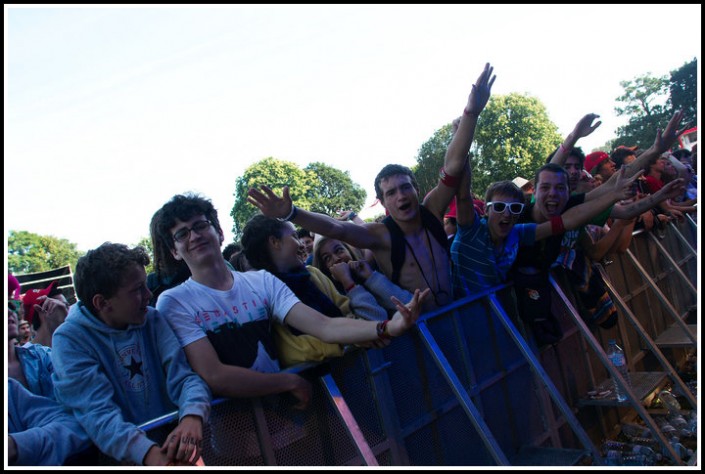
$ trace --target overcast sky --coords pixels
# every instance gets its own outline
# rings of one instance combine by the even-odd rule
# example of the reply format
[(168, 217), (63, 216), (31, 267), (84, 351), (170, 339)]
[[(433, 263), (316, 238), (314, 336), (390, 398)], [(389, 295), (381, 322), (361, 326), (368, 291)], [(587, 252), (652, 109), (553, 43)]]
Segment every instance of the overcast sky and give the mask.
[(106, 241), (134, 244), (147, 235), (150, 216), (177, 192), (197, 191), (212, 199), (230, 242), (235, 181), (250, 164), (270, 156), (302, 166), (320, 160), (345, 171), (368, 192), (367, 206), (374, 201), (373, 178), (386, 163), (413, 165), (419, 146), (462, 112), (472, 84), (488, 61), (496, 68), (493, 94), (527, 93), (539, 99), (564, 136), (586, 112), (600, 113), (604, 125), (579, 144), (587, 151), (604, 144), (625, 121), (614, 116), (615, 99), (624, 91), (618, 83), (646, 73), (662, 76), (701, 55), (701, 5), (568, 5), (318, 6), (26, 7), (5, 5), (5, 231), (20, 230), (67, 239), (86, 251)]

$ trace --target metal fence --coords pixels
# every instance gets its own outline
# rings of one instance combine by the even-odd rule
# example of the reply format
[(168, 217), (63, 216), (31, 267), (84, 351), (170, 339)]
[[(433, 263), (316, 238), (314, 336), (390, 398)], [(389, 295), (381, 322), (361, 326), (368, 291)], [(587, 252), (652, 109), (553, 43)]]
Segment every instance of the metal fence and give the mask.
[[(609, 375), (601, 360), (589, 351), (579, 329), (557, 297), (553, 307), (564, 329), (564, 338), (557, 344), (538, 349), (526, 335), (516, 314), (512, 287), (501, 286), (481, 295), (465, 298), (441, 310), (424, 315), (415, 328), (383, 349), (349, 350), (344, 356), (319, 365), (307, 365), (290, 369), (311, 380), (315, 395), (307, 411), (293, 410), (287, 396), (216, 400), (204, 436), (203, 459), (206, 465), (254, 466), (271, 465), (302, 466), (349, 466), (372, 465), (392, 466), (597, 465), (603, 462), (598, 446), (630, 407), (604, 407), (581, 403), (588, 391)], [(691, 222), (672, 227), (660, 238), (641, 232), (635, 234), (629, 252), (616, 256), (606, 273), (622, 299), (654, 338), (673, 324), (673, 312), (687, 320), (697, 308), (697, 296), (687, 285), (697, 285), (697, 262), (695, 234)], [(611, 329), (590, 329), (601, 344), (613, 337), (623, 341), (631, 370), (651, 370), (655, 362), (621, 313), (619, 324)], [(175, 412), (143, 425), (150, 437), (161, 444), (175, 424)], [(683, 356), (674, 351), (669, 356), (675, 366)]]

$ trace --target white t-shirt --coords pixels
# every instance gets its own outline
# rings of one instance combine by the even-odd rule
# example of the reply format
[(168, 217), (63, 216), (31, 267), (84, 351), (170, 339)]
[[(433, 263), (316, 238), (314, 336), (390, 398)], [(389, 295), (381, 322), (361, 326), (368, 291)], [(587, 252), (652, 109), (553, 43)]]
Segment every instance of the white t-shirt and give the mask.
[(195, 281), (191, 278), (176, 287), (166, 290), (159, 296), (156, 307), (164, 315), (176, 334), (182, 348), (207, 336), (222, 363), (249, 368), (262, 372), (275, 372), (280, 371), (275, 345), (270, 332), (270, 317), (283, 323), (286, 315), (299, 300), (283, 282), (267, 271), (260, 270), (241, 273), (233, 271), (234, 281), (231, 289), (223, 291), (210, 288)]

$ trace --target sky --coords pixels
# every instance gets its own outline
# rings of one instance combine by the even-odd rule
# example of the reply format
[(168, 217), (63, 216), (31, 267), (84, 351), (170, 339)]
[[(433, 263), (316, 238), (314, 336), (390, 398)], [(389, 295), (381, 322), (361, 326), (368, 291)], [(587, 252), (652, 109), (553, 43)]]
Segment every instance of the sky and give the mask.
[(366, 207), (374, 203), (374, 177), (386, 163), (413, 166), (420, 145), (462, 112), (472, 85), (488, 61), (495, 69), (494, 95), (525, 93), (539, 99), (564, 137), (587, 112), (601, 114), (602, 126), (577, 143), (587, 152), (608, 142), (626, 119), (614, 116), (615, 99), (624, 92), (619, 83), (647, 73), (664, 76), (695, 58), (700, 62), (701, 9), (699, 5), (436, 5), (378, 6), (371, 5), (287, 6), (35, 6), (5, 5), (4, 157), (5, 195), (5, 246), (9, 230), (51, 235), (75, 243), (84, 252), (108, 241), (133, 245), (149, 235), (150, 216), (175, 194), (195, 191), (214, 201), (227, 242), (231, 242), (235, 181), (249, 165), (268, 157), (294, 162), (301, 167), (318, 160), (350, 173), (351, 179), (367, 191)]

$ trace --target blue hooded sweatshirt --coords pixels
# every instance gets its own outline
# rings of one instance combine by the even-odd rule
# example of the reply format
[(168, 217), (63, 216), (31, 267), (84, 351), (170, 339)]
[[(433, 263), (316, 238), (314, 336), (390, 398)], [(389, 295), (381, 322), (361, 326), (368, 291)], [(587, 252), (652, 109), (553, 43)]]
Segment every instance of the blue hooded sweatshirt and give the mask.
[(148, 450), (157, 443), (149, 439), (138, 425), (179, 409), (179, 421), (186, 415), (201, 416), (205, 427), (210, 409), (211, 393), (205, 382), (192, 370), (171, 327), (156, 309), (149, 307), (144, 324), (130, 325), (125, 329), (111, 328), (89, 312), (82, 302), (72, 306), (66, 320), (53, 334), (52, 357), (55, 371), (53, 377), (56, 399), (71, 410), (99, 449), (119, 461), (131, 461), (140, 466)]
[(16, 380), (9, 378), (7, 394), (8, 406), (8, 434), (14, 439), (17, 450), (17, 458), (13, 465), (29, 466), (48, 465), (62, 465), (69, 456), (79, 453), (91, 446), (90, 438), (75, 418), (67, 412), (55, 400), (34, 394), (29, 391)]

